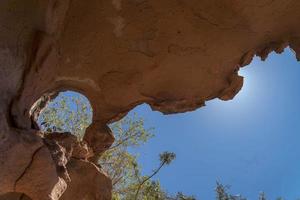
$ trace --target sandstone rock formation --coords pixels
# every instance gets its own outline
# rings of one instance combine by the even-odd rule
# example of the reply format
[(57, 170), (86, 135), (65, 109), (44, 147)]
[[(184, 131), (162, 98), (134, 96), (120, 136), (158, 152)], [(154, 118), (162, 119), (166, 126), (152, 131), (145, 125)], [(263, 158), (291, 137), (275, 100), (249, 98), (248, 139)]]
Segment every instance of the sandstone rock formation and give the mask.
[[(298, 24), (300, 17), (300, 1), (296, 0), (108, 0), (18, 0), (2, 0), (0, 4), (0, 89), (0, 199), (64, 200), (99, 199), (110, 199), (111, 184), (109, 178), (93, 163), (94, 157), (107, 149), (113, 141), (113, 136), (106, 124), (119, 119), (138, 104), (147, 103), (154, 109), (166, 114), (191, 111), (204, 105), (206, 101), (216, 98), (224, 100), (232, 99), (242, 86), (243, 78), (238, 75), (238, 69), (250, 63), (255, 54), (264, 59), (273, 50), (279, 53), (288, 45), (296, 52), (296, 57), (300, 60), (300, 29)], [(94, 109), (93, 123), (85, 135), (84, 141), (81, 145), (64, 134), (46, 138), (36, 130), (33, 119), (49, 99), (58, 92), (64, 90), (75, 90), (87, 96)], [(33, 104), (43, 96), (44, 100), (35, 105), (34, 112), (29, 112)], [(78, 193), (79, 187), (83, 190)]]

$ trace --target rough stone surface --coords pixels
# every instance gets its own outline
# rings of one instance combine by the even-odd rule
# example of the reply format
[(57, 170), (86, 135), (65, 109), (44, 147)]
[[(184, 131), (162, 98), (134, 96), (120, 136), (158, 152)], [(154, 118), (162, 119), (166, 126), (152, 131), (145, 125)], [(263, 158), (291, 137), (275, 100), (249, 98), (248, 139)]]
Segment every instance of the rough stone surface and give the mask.
[(70, 176), (71, 180), (72, 180), (70, 184), (68, 184), (68, 188), (61, 198), (61, 200), (82, 200), (89, 199), (93, 200), (96, 199), (111, 200), (111, 194), (112, 184), (110, 179), (102, 172), (101, 172), (99, 168), (92, 164), (88, 162), (76, 159), (72, 159), (67, 166)]
[(33, 200), (31, 199), (27, 196), (24, 194), (12, 192), (13, 193), (8, 193), (1, 195), (0, 196), (0, 200)]
[[(167, 114), (190, 111), (205, 105), (206, 101), (216, 98), (229, 101), (242, 88), (243, 78), (238, 75), (239, 68), (249, 64), (254, 56), (258, 55), (264, 60), (272, 50), (279, 53), (288, 45), (296, 52), (296, 58), (300, 61), (300, 29), (298, 23), (300, 16), (300, 1), (296, 0), (134, 0), (28, 0), (24, 1), (10, 0), (2, 0), (0, 6), (0, 86), (1, 90), (0, 101), (0, 195), (15, 193), (23, 193), (34, 200), (76, 199), (76, 188), (82, 187), (79, 182), (83, 177), (85, 183), (99, 184), (90, 189), (84, 189), (79, 198), (94, 199), (110, 199), (111, 184), (103, 173), (95, 167), (92, 160), (111, 145), (113, 137), (106, 123), (118, 120), (134, 107), (142, 103), (148, 103), (153, 109)], [(93, 123), (87, 131), (83, 143), (79, 144), (71, 139), (60, 136), (49, 138), (38, 132), (33, 121), (38, 111), (46, 102), (40, 102), (33, 113), (29, 113), (31, 107), (41, 96), (45, 100), (62, 90), (75, 90), (87, 96), (94, 109)]]

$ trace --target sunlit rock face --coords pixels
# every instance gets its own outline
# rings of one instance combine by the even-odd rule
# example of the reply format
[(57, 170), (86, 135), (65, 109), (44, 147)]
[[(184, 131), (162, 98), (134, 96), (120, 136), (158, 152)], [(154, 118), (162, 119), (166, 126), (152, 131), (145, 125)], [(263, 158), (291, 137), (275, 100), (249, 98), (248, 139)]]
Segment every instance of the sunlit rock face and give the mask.
[[(110, 199), (111, 183), (109, 179), (93, 162), (99, 154), (109, 147), (113, 141), (113, 137), (106, 124), (120, 118), (136, 105), (147, 102), (154, 109), (167, 114), (171, 113), (191, 111), (204, 105), (205, 101), (217, 98), (224, 100), (232, 99), (242, 86), (243, 78), (238, 75), (239, 68), (250, 63), (255, 54), (265, 59), (270, 52), (274, 50), (279, 53), (288, 45), (294, 50), (300, 60), (300, 29), (298, 24), (300, 17), (300, 1), (296, 0), (120, 0), (28, 0), (24, 1), (2, 0), (0, 6), (0, 89), (0, 195), (23, 194), (34, 200), (83, 199)], [(29, 112), (32, 105), (44, 94), (44, 101), (51, 99), (54, 93), (70, 89), (81, 92), (88, 97), (93, 107), (93, 124), (88, 129), (82, 144), (64, 135), (58, 135), (46, 138), (36, 130)], [(46, 104), (42, 102), (35, 107), (36, 114)], [(78, 189), (83, 187), (82, 193), (77, 195)]]

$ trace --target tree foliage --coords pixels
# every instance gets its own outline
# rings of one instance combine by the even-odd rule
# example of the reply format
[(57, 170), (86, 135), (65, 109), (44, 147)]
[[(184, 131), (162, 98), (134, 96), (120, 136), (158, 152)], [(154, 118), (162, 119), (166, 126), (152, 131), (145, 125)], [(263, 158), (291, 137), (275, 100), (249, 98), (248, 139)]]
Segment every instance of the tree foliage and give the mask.
[(225, 186), (218, 182), (216, 184), (216, 190), (215, 188), (216, 196), (216, 200), (245, 200), (247, 199), (240, 195), (232, 195), (228, 193), (229, 188), (230, 188), (229, 186)]
[(66, 95), (60, 94), (56, 99), (48, 103), (48, 105), (44, 108), (40, 114), (37, 122), (39, 125), (41, 130), (45, 132), (69, 132), (75, 135), (80, 139), (82, 139), (86, 129), (92, 122), (92, 109), (88, 101), (84, 96), (80, 95)]
[[(230, 186), (225, 186), (218, 182), (215, 184), (217, 185), (215, 190), (216, 194), (216, 200), (246, 200), (248, 199), (239, 194), (237, 195), (233, 195), (229, 193)], [(267, 200), (267, 198), (264, 192), (260, 192), (258, 198), (258, 200)], [(281, 197), (279, 197), (275, 199), (278, 200), (285, 200)]]

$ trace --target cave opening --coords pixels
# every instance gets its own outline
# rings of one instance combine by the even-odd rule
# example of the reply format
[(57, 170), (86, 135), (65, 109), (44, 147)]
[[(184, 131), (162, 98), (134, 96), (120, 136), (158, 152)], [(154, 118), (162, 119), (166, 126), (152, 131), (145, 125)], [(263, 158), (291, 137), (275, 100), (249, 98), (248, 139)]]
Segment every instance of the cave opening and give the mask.
[[(39, 112), (34, 115), (33, 111), (30, 112), (31, 116), (35, 116), (33, 119), (37, 125), (39, 130), (44, 133), (47, 134), (54, 132), (62, 133), (63, 132), (67, 132), (72, 134), (76, 136), (79, 140), (83, 139), (85, 132), (92, 122), (93, 110), (91, 105), (88, 99), (83, 95), (77, 92), (73, 91), (63, 91), (65, 92), (60, 92), (56, 95), (46, 95), (42, 97), (36, 102), (31, 110), (35, 109), (35, 112)], [(36, 109), (37, 106), (42, 104), (42, 109)]]
[(300, 137), (300, 109), (298, 105), (300, 100), (300, 81), (299, 77), (300, 71), (299, 65), (292, 50), (286, 48), (282, 54), (271, 53), (265, 61), (261, 61), (259, 57), (254, 57), (249, 65), (240, 69), (239, 74), (244, 76), (244, 86), (234, 99), (226, 102), (216, 99), (206, 102), (206, 106), (191, 112), (170, 115), (166, 116), (158, 112), (153, 112), (149, 106), (145, 104), (140, 105), (128, 113), (127, 117), (137, 115), (145, 120), (144, 129), (154, 127), (155, 136), (142, 146), (127, 150), (134, 155), (139, 155), (137, 160), (142, 166), (141, 173), (145, 175), (150, 174), (156, 164), (157, 156), (161, 151), (168, 150), (175, 152), (177, 156), (175, 162), (166, 169), (161, 171), (154, 179), (160, 182), (161, 186), (170, 193), (182, 192), (193, 195), (200, 199), (215, 199), (216, 180), (230, 186), (232, 194), (241, 194), (249, 199), (258, 199), (259, 193), (264, 191), (269, 200), (282, 197), (286, 199), (296, 199), (300, 197), (299, 187), (300, 183), (299, 179), (300, 175), (299, 171), (300, 165), (299, 159), (300, 151), (299, 143)]

